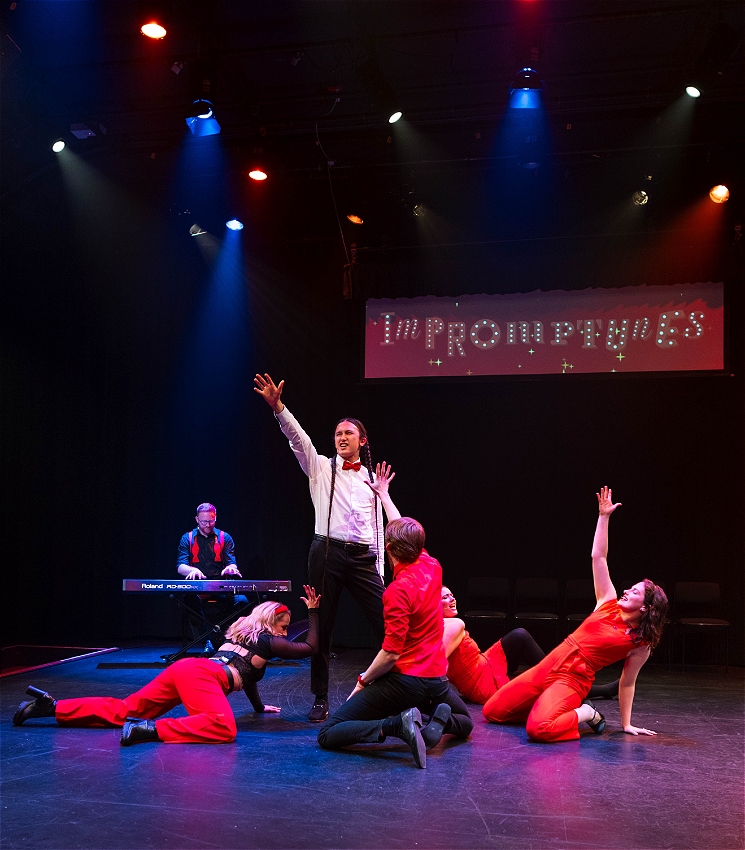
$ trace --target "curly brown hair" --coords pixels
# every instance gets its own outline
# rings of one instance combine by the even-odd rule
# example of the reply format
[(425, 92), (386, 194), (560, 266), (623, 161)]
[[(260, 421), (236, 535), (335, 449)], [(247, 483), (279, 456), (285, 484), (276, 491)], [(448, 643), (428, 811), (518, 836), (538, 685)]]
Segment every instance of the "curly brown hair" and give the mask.
[(668, 600), (664, 590), (646, 577), (643, 581), (645, 589), (644, 602), (645, 609), (642, 613), (640, 623), (634, 630), (637, 642), (649, 645), (652, 650), (659, 644), (664, 626), (667, 621), (666, 616), (668, 609)]

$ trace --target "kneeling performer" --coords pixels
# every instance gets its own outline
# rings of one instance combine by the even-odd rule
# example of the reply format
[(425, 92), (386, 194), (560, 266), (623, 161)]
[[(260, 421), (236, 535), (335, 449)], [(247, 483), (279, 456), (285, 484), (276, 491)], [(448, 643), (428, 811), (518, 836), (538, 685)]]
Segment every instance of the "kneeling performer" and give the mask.
[[(442, 574), (440, 564), (423, 550), (425, 534), (421, 525), (414, 519), (404, 517), (390, 521), (385, 530), (385, 547), (393, 567), (394, 579), (383, 594), (385, 636), (382, 647), (368, 668), (361, 674), (347, 702), (333, 713), (320, 730), (317, 741), (325, 749), (338, 749), (351, 744), (383, 742), (389, 735), (407, 742), (418, 768), (426, 767), (426, 751), (438, 744), (444, 732), (466, 739), (473, 728), (473, 723), (462, 700), (449, 685), (446, 675), (447, 663), (443, 646), (443, 622), (440, 597)], [(422, 712), (429, 717), (428, 725), (423, 725)]]
[[(82, 727), (123, 727), (121, 746), (160, 741), (168, 743), (228, 743), (236, 740), (237, 728), (227, 695), (243, 688), (256, 712), (280, 712), (280, 707), (263, 704), (256, 684), (264, 676), (266, 662), (272, 658), (292, 659), (308, 657), (318, 651), (318, 608), (320, 599), (312, 587), (304, 586), (307, 597), (302, 597), (308, 608), (309, 629), (306, 642), (291, 642), (286, 636), (291, 614), (287, 606), (274, 602), (261, 603), (247, 616), (239, 619), (227, 630), (225, 642), (211, 658), (185, 658), (168, 667), (142, 689), (123, 699), (108, 697), (92, 697), (58, 700), (34, 688), (28, 690), (37, 699), (21, 703), (13, 718), (13, 723), (18, 726), (34, 717), (54, 717), (59, 725)], [(188, 713), (188, 717), (166, 718), (161, 716), (182, 703)]]

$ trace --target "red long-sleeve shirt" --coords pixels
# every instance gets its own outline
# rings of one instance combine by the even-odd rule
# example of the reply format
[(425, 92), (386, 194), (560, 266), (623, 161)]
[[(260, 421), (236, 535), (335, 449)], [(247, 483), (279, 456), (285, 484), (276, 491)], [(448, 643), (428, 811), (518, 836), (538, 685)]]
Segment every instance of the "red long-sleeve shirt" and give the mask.
[(405, 565), (399, 564), (394, 569), (394, 579), (383, 594), (383, 604), (385, 624), (385, 636), (382, 649), (400, 656), (393, 669), (401, 674), (427, 678), (447, 675), (447, 661), (443, 647), (443, 622), (441, 604), (442, 570), (438, 561), (423, 551), (418, 560), (412, 564)]

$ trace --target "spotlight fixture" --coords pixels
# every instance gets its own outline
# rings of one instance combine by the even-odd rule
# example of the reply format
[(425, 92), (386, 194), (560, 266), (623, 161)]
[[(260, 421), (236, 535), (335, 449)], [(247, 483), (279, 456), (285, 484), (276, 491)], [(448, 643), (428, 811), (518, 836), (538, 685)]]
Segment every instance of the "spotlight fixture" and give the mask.
[(144, 36), (156, 40), (162, 39), (167, 35), (168, 13), (168, 7), (170, 3), (160, 0), (139, 0), (138, 7), (138, 19), (140, 22), (140, 31)]
[(364, 223), (364, 219), (359, 215), (353, 213), (349, 213), (346, 217), (350, 222), (356, 225), (361, 225)]
[(265, 171), (263, 167), (255, 166), (248, 172), (248, 176), (253, 180), (259, 182), (266, 180), (268, 176), (267, 172)]
[(643, 206), (647, 204), (649, 200), (649, 196), (647, 192), (643, 190), (638, 190), (633, 193), (632, 198), (634, 204), (638, 206)]
[(198, 137), (219, 134), (221, 130), (219, 123), (215, 119), (211, 101), (204, 98), (199, 98), (194, 100), (185, 118), (187, 126), (193, 135)]
[(721, 204), (727, 202), (730, 196), (729, 189), (724, 185), (720, 184), (715, 186), (710, 190), (709, 195), (710, 199), (717, 204)]
[(60, 153), (64, 149), (66, 145), (63, 139), (59, 139), (53, 143), (51, 147), (52, 151), (56, 153)]
[(356, 74), (364, 87), (387, 117), (388, 123), (395, 123), (403, 116), (396, 96), (388, 81), (380, 69), (376, 58), (373, 54), (369, 59), (356, 67)]
[(510, 90), (511, 93), (517, 90), (542, 90), (543, 84), (537, 72), (533, 68), (526, 67), (519, 70), (513, 79)]
[(226, 227), (233, 231), (241, 231), (244, 227), (243, 223), (236, 219), (232, 219), (226, 222)]
[(727, 64), (740, 48), (741, 40), (741, 30), (723, 23), (714, 26), (704, 47), (690, 72), (689, 84), (686, 88), (686, 92), (690, 97), (697, 98), (712, 87), (716, 81), (724, 76), (727, 70)]
[(159, 40), (164, 38), (167, 32), (163, 26), (155, 21), (151, 21), (142, 25), (139, 31), (145, 36), (155, 40)]
[(509, 95), (509, 106), (513, 109), (536, 109), (540, 107), (543, 88), (543, 82), (536, 71), (528, 66), (518, 71), (511, 83)]
[(196, 237), (202, 235), (203, 235), (207, 232), (201, 228), (196, 222), (189, 228), (189, 232), (192, 237)]

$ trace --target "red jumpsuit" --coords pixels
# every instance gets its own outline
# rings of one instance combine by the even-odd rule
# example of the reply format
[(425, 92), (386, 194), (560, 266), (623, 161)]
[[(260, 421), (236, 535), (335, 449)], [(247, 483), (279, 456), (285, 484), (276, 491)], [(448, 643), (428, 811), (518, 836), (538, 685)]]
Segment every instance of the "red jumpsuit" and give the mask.
[(483, 705), (502, 687), (510, 681), (507, 675), (507, 662), (500, 640), (483, 653), (466, 630), (462, 641), (448, 658), (448, 679), (468, 701)]
[(236, 722), (228, 700), (229, 684), (224, 666), (207, 659), (188, 658), (178, 661), (164, 670), (151, 682), (135, 693), (123, 699), (107, 697), (94, 697), (57, 700), (54, 715), (59, 725), (93, 727), (123, 726), (127, 718), (154, 719), (182, 703), (190, 716), (175, 718), (161, 718), (156, 721), (157, 734), (165, 743), (229, 743), (235, 739), (237, 732)]
[(567, 741), (579, 738), (578, 719), (575, 711), (589, 692), (597, 671), (627, 656), (629, 652), (640, 644), (622, 618), (616, 600), (609, 600), (592, 613), (577, 629), (539, 663), (505, 685), (484, 705), (483, 714), (491, 722), (526, 722), (526, 730), (531, 739), (541, 742)]

